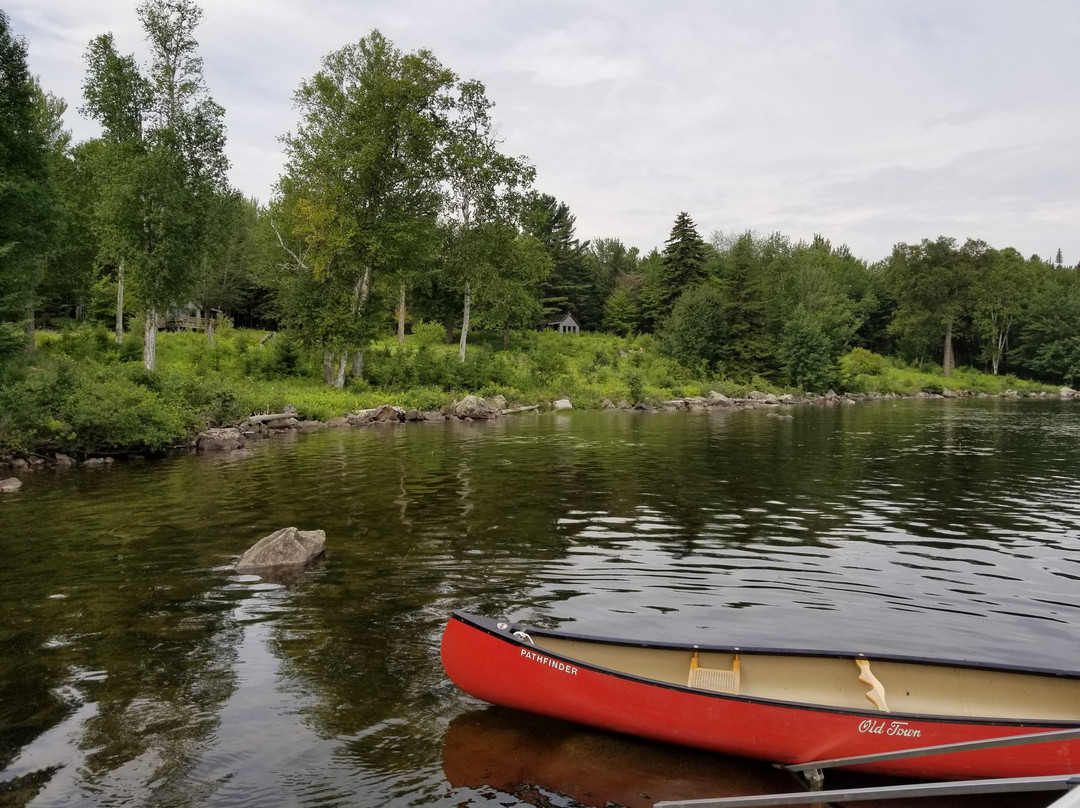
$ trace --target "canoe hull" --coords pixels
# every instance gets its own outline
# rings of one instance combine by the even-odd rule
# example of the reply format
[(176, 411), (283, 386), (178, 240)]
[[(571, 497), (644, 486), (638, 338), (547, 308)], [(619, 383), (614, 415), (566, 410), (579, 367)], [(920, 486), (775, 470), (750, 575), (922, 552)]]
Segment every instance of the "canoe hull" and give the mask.
[[(535, 647), (513, 635), (514, 626), (458, 613), (449, 620), (441, 645), (442, 662), (450, 679), (466, 693), (490, 703), (670, 743), (789, 764), (1076, 727), (1078, 722), (1038, 722), (962, 720), (875, 711), (843, 710), (702, 691), (624, 675)], [(902, 776), (939, 779), (963, 779), (983, 777), (1017, 777), (1080, 773), (1080, 741), (1068, 740), (884, 762), (858, 767), (860, 771)]]

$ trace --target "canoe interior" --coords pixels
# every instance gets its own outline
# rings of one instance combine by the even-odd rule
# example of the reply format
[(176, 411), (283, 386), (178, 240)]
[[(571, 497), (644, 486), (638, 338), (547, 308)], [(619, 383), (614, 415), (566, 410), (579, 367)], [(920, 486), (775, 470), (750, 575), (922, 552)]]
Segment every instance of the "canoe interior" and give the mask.
[[(870, 678), (853, 658), (741, 653), (736, 667), (734, 653), (711, 651), (698, 653), (696, 665), (708, 671), (724, 672), (717, 676), (694, 676), (693, 651), (673, 648), (651, 648), (532, 634), (535, 647), (592, 665), (673, 685), (694, 686), (751, 697), (847, 709), (940, 716), (950, 718), (1058, 722), (1080, 722), (1080, 679), (1052, 675), (869, 659)], [(876, 689), (875, 704), (867, 696)], [(737, 692), (731, 683), (737, 678)]]

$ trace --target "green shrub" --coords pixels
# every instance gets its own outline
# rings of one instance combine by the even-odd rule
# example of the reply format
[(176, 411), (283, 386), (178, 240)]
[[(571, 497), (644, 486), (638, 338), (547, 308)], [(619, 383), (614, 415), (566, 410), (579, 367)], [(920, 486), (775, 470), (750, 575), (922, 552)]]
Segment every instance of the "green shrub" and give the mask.
[(845, 374), (852, 376), (865, 375), (869, 376), (880, 375), (884, 372), (886, 365), (886, 358), (861, 347), (856, 347), (848, 354), (840, 359), (841, 368)]

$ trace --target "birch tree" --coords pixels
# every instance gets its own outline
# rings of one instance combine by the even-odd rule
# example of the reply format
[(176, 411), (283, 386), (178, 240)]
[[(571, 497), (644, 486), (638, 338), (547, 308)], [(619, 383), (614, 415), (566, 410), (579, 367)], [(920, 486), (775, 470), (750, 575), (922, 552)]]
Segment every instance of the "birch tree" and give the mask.
[(85, 112), (102, 125), (105, 140), (110, 144), (106, 160), (106, 179), (98, 206), (99, 229), (107, 258), (123, 266), (123, 282), (142, 303), (145, 313), (143, 357), (146, 369), (155, 369), (158, 315), (189, 296), (207, 231), (214, 194), (225, 190), (228, 164), (224, 154), (224, 110), (208, 95), (194, 33), (203, 11), (190, 0), (146, 0), (136, 10), (151, 49), (151, 63), (144, 74), (133, 57), (118, 54), (112, 34), (104, 34), (91, 41), (86, 55), (88, 71), (84, 86)]
[[(459, 83), (449, 128), (449, 140), (444, 149), (448, 214), (446, 267), (453, 282), (462, 296), (462, 322), (458, 357), (464, 363), (474, 295), (478, 286), (497, 286), (511, 265), (519, 267), (518, 254), (512, 262), (502, 258), (513, 251), (517, 232), (514, 226), (521, 208), (523, 191), (531, 184), (535, 171), (523, 158), (513, 158), (502, 154), (490, 112), (493, 107), (481, 82), (473, 80)], [(505, 294), (493, 296), (505, 300), (509, 290), (504, 288)]]
[(286, 319), (308, 345), (322, 350), (326, 380), (336, 387), (344, 386), (349, 357), (358, 353), (371, 334), (370, 297), (380, 281), (389, 282), (395, 267), (434, 231), (431, 225), (440, 209), (438, 153), (445, 129), (448, 94), (456, 77), (425, 50), (404, 54), (376, 30), (361, 40), (324, 57), (321, 70), (302, 84), (294, 96), (301, 118), (296, 130), (283, 136), (288, 160), (272, 207), (273, 229), (282, 256), (280, 286)]

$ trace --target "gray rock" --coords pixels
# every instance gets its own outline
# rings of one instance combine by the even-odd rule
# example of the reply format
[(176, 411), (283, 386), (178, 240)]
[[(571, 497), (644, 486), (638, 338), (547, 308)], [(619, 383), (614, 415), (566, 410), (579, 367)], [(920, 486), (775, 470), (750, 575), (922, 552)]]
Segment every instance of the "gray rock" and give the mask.
[(342, 428), (351, 426), (348, 417), (342, 416), (333, 418), (326, 422), (326, 426), (329, 428)]
[(13, 493), (18, 491), (22, 487), (22, 482), (16, 477), (11, 477), (0, 481), (0, 493)]
[(402, 421), (404, 417), (404, 410), (399, 407), (388, 405), (384, 405), (378, 408), (373, 419), (374, 423), (398, 423)]
[(554, 402), (552, 406), (555, 411), (568, 411), (573, 409), (573, 405), (569, 399), (562, 399)]
[(450, 410), (451, 414), (459, 418), (486, 419), (496, 418), (500, 416), (500, 410), (482, 398), (470, 395), (451, 405)]
[(1059, 392), (1059, 397), (1063, 399), (1071, 399), (1077, 397), (1077, 391), (1069, 387), (1062, 387)]
[(99, 468), (104, 467), (107, 463), (105, 458), (89, 458), (83, 461), (82, 465), (91, 468)]
[(613, 409), (617, 406), (609, 399), (604, 397), (600, 404), (600, 409), (606, 410)]
[(74, 466), (78, 463), (76, 460), (65, 454), (61, 453), (56, 453), (54, 457), (57, 467), (69, 467)]
[(277, 531), (260, 540), (246, 551), (237, 562), (235, 569), (239, 572), (254, 572), (271, 571), (287, 568), (305, 567), (324, 553), (326, 537), (323, 530), (301, 531), (294, 527), (288, 527)]
[(422, 413), (418, 409), (412, 408), (404, 412), (403, 420), (407, 422), (414, 422), (422, 420)]
[(436, 411), (427, 411), (422, 413), (422, 420), (429, 422), (440, 422), (444, 421), (448, 418), (444, 413)]
[(733, 405), (733, 401), (728, 397), (716, 391), (711, 391), (707, 397), (707, 401), (710, 406), (729, 406)]
[(500, 410), (508, 409), (508, 402), (506, 398), (500, 394), (495, 396), (488, 400), (491, 405)]
[(238, 428), (212, 428), (199, 433), (196, 439), (196, 450), (200, 452), (231, 452), (244, 446), (244, 438)]
[(272, 431), (284, 431), (299, 428), (300, 422), (296, 417), (288, 417), (290, 418), (279, 419), (266, 423), (267, 428)]

